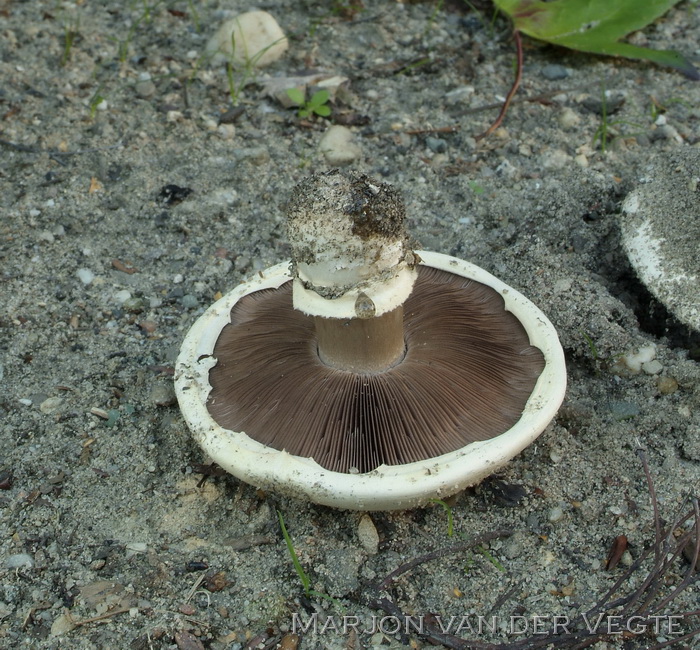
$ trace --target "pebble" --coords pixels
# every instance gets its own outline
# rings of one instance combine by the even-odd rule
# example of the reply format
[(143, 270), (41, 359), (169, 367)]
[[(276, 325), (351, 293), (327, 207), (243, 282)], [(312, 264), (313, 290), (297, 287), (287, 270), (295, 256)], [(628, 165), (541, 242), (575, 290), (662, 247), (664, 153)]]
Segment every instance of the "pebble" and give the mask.
[(651, 140), (672, 140), (680, 144), (684, 142), (683, 137), (679, 133), (676, 128), (671, 125), (663, 125), (651, 132)]
[(45, 414), (49, 414), (55, 412), (60, 407), (63, 402), (63, 399), (59, 397), (51, 397), (41, 402), (39, 406), (40, 411)]
[(581, 119), (579, 115), (574, 110), (569, 107), (565, 107), (559, 114), (558, 118), (559, 124), (562, 128), (569, 129), (574, 127), (579, 124)]
[(135, 297), (131, 297), (124, 301), (122, 305), (125, 311), (132, 313), (140, 313), (144, 310), (145, 306), (145, 301), (141, 298)]
[(639, 415), (640, 413), (640, 407), (632, 402), (620, 401), (609, 402), (609, 409), (613, 417), (616, 421), (620, 421), (629, 419)]
[(559, 64), (548, 64), (542, 68), (541, 73), (543, 77), (549, 80), (561, 80), (567, 78), (570, 74), (569, 70), (566, 67)]
[(86, 286), (92, 283), (96, 275), (89, 269), (85, 268), (80, 268), (76, 273), (79, 280)]
[(173, 386), (168, 383), (157, 383), (151, 388), (149, 398), (154, 405), (164, 407), (174, 405), (177, 401)]
[(215, 63), (227, 60), (233, 57), (235, 63), (257, 67), (264, 67), (279, 59), (288, 48), (288, 41), (283, 31), (275, 19), (270, 13), (263, 11), (250, 11), (238, 15), (224, 22), (208, 42), (206, 46), (206, 52), (211, 55)]
[(75, 620), (69, 613), (65, 613), (58, 616), (53, 622), (50, 629), (51, 633), (51, 636), (55, 637), (60, 636), (69, 632), (76, 628)]
[(34, 560), (29, 554), (23, 553), (8, 556), (5, 561), (5, 567), (9, 569), (22, 568), (30, 568), (34, 566)]
[(507, 159), (505, 159), (496, 167), (495, 172), (496, 175), (505, 178), (512, 179), (517, 178), (519, 174), (518, 169)]
[(678, 388), (678, 383), (676, 379), (672, 377), (668, 376), (660, 376), (657, 380), (657, 387), (660, 393), (664, 395), (669, 395), (674, 393)]
[(543, 154), (541, 159), (541, 163), (544, 168), (553, 170), (558, 169), (562, 169), (568, 166), (572, 158), (564, 151), (560, 149), (556, 149), (554, 150), (548, 151)]
[(378, 551), (379, 541), (379, 536), (375, 526), (371, 518), (368, 514), (364, 514), (361, 518), (357, 530), (358, 538), (362, 546), (369, 555), (376, 555)]
[(194, 295), (190, 294), (186, 294), (186, 295), (182, 297), (181, 302), (182, 306), (187, 309), (193, 309), (199, 306), (199, 299)]
[(446, 141), (440, 138), (432, 137), (426, 137), (426, 144), (430, 150), (436, 153), (444, 153), (447, 151), (448, 145)]
[(137, 82), (135, 86), (135, 91), (138, 96), (144, 99), (151, 98), (156, 92), (156, 87), (154, 83), (150, 79), (146, 79)]
[(656, 355), (656, 347), (653, 343), (649, 345), (640, 347), (636, 352), (630, 352), (621, 357), (621, 360), (628, 369), (633, 373), (639, 373), (642, 369), (642, 365), (653, 361)]
[(270, 159), (269, 150), (265, 147), (262, 146), (256, 147), (238, 148), (233, 150), (232, 154), (236, 161), (242, 162), (244, 161), (249, 162), (254, 165), (259, 166), (266, 164)]
[(601, 116), (604, 114), (607, 116), (611, 115), (618, 111), (624, 105), (626, 98), (623, 92), (616, 91), (605, 91), (605, 104), (599, 95), (589, 96), (584, 99), (582, 103), (588, 110)]
[(642, 371), (647, 374), (652, 375), (657, 375), (661, 373), (663, 369), (663, 365), (656, 359), (649, 362), (643, 363), (641, 367)]
[(114, 298), (119, 304), (123, 304), (123, 303), (131, 298), (131, 293), (127, 290), (120, 290), (114, 294)]
[(560, 521), (564, 518), (564, 510), (560, 507), (553, 507), (549, 512), (548, 516), (548, 520), (552, 523), (556, 523)]
[(323, 135), (319, 143), (319, 148), (329, 165), (336, 166), (343, 166), (348, 165), (360, 157), (361, 151), (359, 147), (354, 141), (354, 137), (352, 132), (349, 128), (339, 125), (333, 125)]

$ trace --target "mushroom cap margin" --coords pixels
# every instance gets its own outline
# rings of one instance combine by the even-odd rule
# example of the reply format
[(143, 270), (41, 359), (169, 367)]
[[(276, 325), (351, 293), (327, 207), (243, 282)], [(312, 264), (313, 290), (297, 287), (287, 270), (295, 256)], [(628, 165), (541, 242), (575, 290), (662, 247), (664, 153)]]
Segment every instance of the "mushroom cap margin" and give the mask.
[(496, 290), (504, 299), (506, 309), (515, 315), (527, 332), (532, 345), (540, 349), (545, 359), (545, 366), (518, 422), (505, 432), (487, 441), (476, 442), (441, 456), (407, 464), (391, 466), (383, 465), (368, 473), (350, 474), (330, 471), (317, 464), (313, 459), (300, 457), (262, 445), (242, 432), (230, 431), (219, 426), (209, 414), (206, 403), (211, 387), (208, 380), (209, 371), (216, 361), (212, 353), (221, 330), (228, 324), (231, 308), (245, 295), (262, 289), (275, 288), (292, 279), (289, 261), (269, 268), (239, 285), (207, 309), (194, 324), (186, 336), (176, 363), (175, 389), (184, 418), (197, 442), (213, 461), (238, 478), (258, 487), (333, 507), (367, 511), (408, 509), (422, 505), (434, 498), (445, 498), (480, 481), (501, 467), (538, 437), (555, 415), (564, 397), (566, 386), (566, 372), (564, 354), (553, 326), (539, 308), (517, 291), (479, 267), (460, 259), (434, 252), (417, 251), (422, 264), (475, 280)]

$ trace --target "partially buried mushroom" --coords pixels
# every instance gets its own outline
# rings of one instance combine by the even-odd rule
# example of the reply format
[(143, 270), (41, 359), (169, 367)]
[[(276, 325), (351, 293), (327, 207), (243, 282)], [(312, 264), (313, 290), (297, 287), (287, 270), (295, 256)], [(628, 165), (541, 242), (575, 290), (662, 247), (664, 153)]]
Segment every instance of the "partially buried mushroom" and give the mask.
[(454, 493), (491, 474), (531, 442), (543, 431), (563, 400), (566, 378), (563, 353), (554, 329), (543, 313), (523, 296), (478, 267), (449, 256), (411, 249), (404, 227), (405, 210), (396, 190), (361, 174), (333, 171), (312, 175), (296, 187), (288, 207), (288, 231), (294, 260), (266, 270), (219, 300), (200, 317), (184, 340), (176, 371), (176, 388), (184, 417), (203, 449), (224, 469), (254, 485), (333, 506), (366, 510), (409, 508)]

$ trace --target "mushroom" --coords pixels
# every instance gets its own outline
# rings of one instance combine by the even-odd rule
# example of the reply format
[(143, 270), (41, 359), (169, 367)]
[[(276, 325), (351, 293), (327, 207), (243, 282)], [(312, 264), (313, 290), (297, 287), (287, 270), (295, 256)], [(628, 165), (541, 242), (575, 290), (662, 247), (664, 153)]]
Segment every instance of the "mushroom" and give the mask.
[(224, 469), (254, 485), (333, 506), (364, 510), (412, 508), (436, 497), (446, 497), (486, 477), (518, 453), (543, 431), (563, 400), (566, 378), (563, 353), (554, 329), (542, 312), (523, 296), (478, 267), (444, 254), (412, 250), (404, 226), (405, 211), (397, 191), (362, 174), (333, 171), (311, 175), (296, 187), (288, 207), (288, 231), (294, 260), (269, 268), (219, 300), (200, 317), (186, 337), (176, 366), (176, 389), (184, 417), (203, 449)]
[(645, 170), (645, 181), (629, 194), (623, 203), (620, 218), (620, 230), (623, 247), (638, 277), (647, 288), (675, 317), (679, 322), (700, 334), (700, 309), (697, 288), (700, 277), (700, 256), (697, 251), (700, 238), (700, 206), (698, 199), (700, 184), (700, 150), (696, 147), (681, 147), (657, 156)]

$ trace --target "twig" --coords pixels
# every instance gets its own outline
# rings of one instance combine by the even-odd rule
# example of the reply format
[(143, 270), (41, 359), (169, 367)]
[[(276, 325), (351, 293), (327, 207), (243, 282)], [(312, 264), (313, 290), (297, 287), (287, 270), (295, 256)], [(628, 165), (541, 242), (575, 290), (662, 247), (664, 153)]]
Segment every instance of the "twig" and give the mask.
[[(700, 580), (700, 572), (696, 568), (700, 559), (700, 505), (697, 498), (691, 499), (691, 509), (677, 516), (667, 528), (663, 527), (656, 493), (646, 457), (642, 450), (637, 450), (643, 466), (654, 514), (654, 543), (644, 550), (621, 577), (586, 611), (569, 621), (563, 631), (549, 631), (508, 643), (491, 643), (464, 639), (428, 623), (417, 635), (432, 644), (456, 650), (533, 650), (546, 647), (557, 648), (582, 649), (612, 635), (606, 626), (591, 626), (591, 620), (602, 621), (605, 615), (614, 612), (620, 629), (625, 629), (633, 636), (640, 635), (652, 622), (656, 625), (666, 609), (678, 596)], [(461, 544), (425, 554), (401, 565), (377, 584), (370, 585), (370, 593), (366, 600), (366, 604), (408, 623), (409, 619), (391, 599), (379, 596), (379, 592), (385, 590), (400, 576), (423, 563), (461, 551), (494, 538), (510, 535), (511, 531), (501, 530), (477, 536)], [(668, 573), (681, 556), (693, 539), (689, 568), (681, 581), (666, 594)], [(611, 600), (650, 558), (653, 564), (642, 582), (630, 592)], [(700, 625), (685, 634), (649, 647), (654, 650), (677, 645), (700, 635)], [(700, 610), (682, 612), (673, 616), (685, 621), (700, 616)], [(693, 521), (693, 527), (676, 538), (674, 533), (689, 521)], [(503, 605), (513, 590), (498, 599), (498, 606)]]
[(522, 42), (519, 31), (517, 29), (513, 31), (513, 35), (516, 45), (516, 54), (517, 58), (516, 77), (510, 90), (496, 119), (486, 131), (479, 135), (475, 136), (476, 141), (482, 140), (494, 132), (501, 124), (514, 96), (519, 88), (522, 79), (523, 65), (523, 55)]
[(450, 126), (445, 126), (441, 127), (412, 129), (403, 132), (409, 135), (419, 135), (435, 133), (455, 133), (460, 129), (460, 125), (452, 125)]
[(197, 591), (199, 587), (205, 578), (205, 574), (200, 574), (198, 578), (192, 586), (188, 592), (185, 599), (185, 603), (189, 602)]
[(475, 536), (465, 542), (424, 554), (412, 560), (401, 565), (396, 569), (387, 575), (382, 582), (376, 585), (377, 591), (383, 591), (400, 576), (412, 569), (426, 562), (457, 553), (500, 537), (508, 537), (514, 533), (510, 530), (497, 530)]
[(77, 621), (71, 619), (71, 623), (76, 627), (83, 626), (92, 623), (101, 621), (123, 613), (129, 612), (133, 608), (127, 607), (122, 607), (105, 613), (97, 616), (84, 619)]

